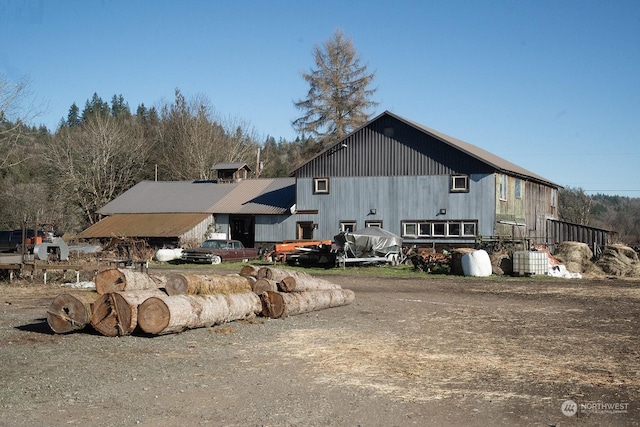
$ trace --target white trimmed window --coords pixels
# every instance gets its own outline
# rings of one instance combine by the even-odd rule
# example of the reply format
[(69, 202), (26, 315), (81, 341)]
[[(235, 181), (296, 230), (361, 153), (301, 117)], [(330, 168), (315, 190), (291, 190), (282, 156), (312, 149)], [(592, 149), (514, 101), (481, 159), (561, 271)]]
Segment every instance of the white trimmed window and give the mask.
[(466, 221), (462, 220), (444, 221), (426, 221), (406, 221), (402, 222), (402, 237), (415, 238), (467, 238), (476, 236), (477, 228), (477, 221)]
[(325, 177), (326, 178), (314, 178), (313, 183), (314, 187), (313, 188), (313, 194), (329, 194), (329, 178)]
[(354, 232), (356, 229), (357, 224), (356, 221), (340, 221), (340, 231), (343, 232)]
[(507, 175), (505, 174), (501, 174), (500, 177), (499, 186), (500, 196), (500, 200), (507, 200)]
[(466, 175), (452, 175), (450, 185), (450, 192), (469, 192), (469, 177)]

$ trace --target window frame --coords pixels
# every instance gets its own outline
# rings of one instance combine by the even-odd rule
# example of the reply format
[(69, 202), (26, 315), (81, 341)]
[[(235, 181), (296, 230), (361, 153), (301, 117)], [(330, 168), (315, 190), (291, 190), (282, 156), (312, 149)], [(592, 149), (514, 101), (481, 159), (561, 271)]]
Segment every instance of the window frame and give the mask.
[[(357, 221), (353, 220), (341, 220), (339, 223), (340, 232), (352, 232), (357, 230)], [(347, 228), (352, 228), (348, 231)]]
[[(469, 176), (461, 174), (451, 175), (450, 182), (450, 193), (465, 193), (469, 192)], [(457, 186), (456, 184), (458, 180), (463, 180), (464, 184), (462, 187)]]
[(500, 174), (499, 189), (499, 197), (501, 201), (506, 201), (508, 196), (507, 190), (508, 182), (507, 175), (505, 174)]
[(522, 199), (522, 179), (520, 178), (516, 178), (515, 183), (515, 190), (514, 195), (516, 199)]
[[(330, 181), (329, 177), (319, 177), (317, 178), (313, 178), (313, 194), (329, 194), (330, 192)], [(324, 189), (320, 189), (319, 186), (320, 183), (324, 183), (326, 184), (326, 188)]]
[(366, 221), (365, 222), (365, 227), (374, 227), (383, 228), (383, 221), (381, 220), (368, 220)]

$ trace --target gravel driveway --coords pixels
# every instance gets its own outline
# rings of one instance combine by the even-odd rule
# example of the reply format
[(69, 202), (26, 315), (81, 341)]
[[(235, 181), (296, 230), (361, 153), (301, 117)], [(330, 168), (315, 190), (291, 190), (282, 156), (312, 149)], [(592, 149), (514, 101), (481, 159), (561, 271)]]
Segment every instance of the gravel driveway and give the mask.
[[(590, 425), (599, 426), (640, 425), (640, 339), (637, 334), (640, 317), (640, 281), (503, 278), (479, 279), (417, 275), (415, 279), (387, 279), (346, 273), (325, 278), (356, 292), (355, 304), (276, 320), (261, 318), (151, 338), (140, 334), (115, 338), (101, 336), (89, 329), (66, 335), (53, 335), (45, 320), (47, 308), (56, 295), (67, 291), (57, 285), (1, 285), (0, 350), (0, 425), (13, 426), (179, 426), (401, 426)], [(577, 415), (564, 416), (562, 404), (570, 399), (577, 404)], [(571, 406), (563, 407), (571, 415)]]

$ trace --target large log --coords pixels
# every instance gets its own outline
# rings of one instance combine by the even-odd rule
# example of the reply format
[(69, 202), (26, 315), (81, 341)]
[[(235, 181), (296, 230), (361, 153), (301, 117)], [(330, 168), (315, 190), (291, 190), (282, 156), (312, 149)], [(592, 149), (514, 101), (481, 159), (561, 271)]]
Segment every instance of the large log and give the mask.
[(276, 281), (264, 278), (260, 278), (262, 279), (257, 279), (253, 287), (253, 292), (259, 295), (265, 292), (270, 291), (278, 291), (278, 284)]
[(328, 308), (336, 307), (346, 305), (353, 303), (355, 296), (353, 291), (346, 289), (334, 289), (330, 290), (325, 290), (302, 292), (288, 293), (274, 292), (268, 291), (261, 294), (260, 298), (262, 302), (262, 313), (265, 317), (278, 318), (301, 314)]
[(47, 322), (54, 333), (67, 333), (83, 329), (89, 323), (91, 314), (91, 305), (99, 296), (93, 292), (78, 292), (76, 293), (64, 293), (57, 296), (52, 302), (47, 310)]
[(207, 327), (231, 321), (255, 317), (262, 309), (260, 298), (253, 292), (224, 295), (220, 294), (204, 295), (187, 295), (187, 294), (149, 298), (138, 307), (138, 324), (143, 331), (152, 334), (164, 334), (180, 332), (184, 330), (202, 327)]
[(277, 281), (278, 282), (284, 278), (290, 275), (293, 270), (289, 270), (269, 267), (262, 267), (258, 270), (257, 279), (264, 278)]
[(98, 273), (95, 278), (96, 290), (101, 295), (112, 292), (151, 289), (156, 289), (164, 286), (165, 277), (159, 276), (152, 276), (145, 273), (133, 271), (128, 269), (116, 269), (104, 270)]
[(111, 337), (129, 335), (134, 331), (137, 325), (138, 310), (138, 306), (148, 298), (166, 295), (161, 290), (157, 289), (149, 289), (125, 291), (110, 292), (103, 295), (94, 303), (91, 319), (91, 323), (95, 330), (104, 335)]
[(168, 295), (191, 294), (195, 295), (218, 294), (247, 293), (252, 291), (252, 284), (250, 279), (239, 275), (214, 275), (182, 274), (177, 273), (166, 276), (165, 289)]
[(240, 272), (240, 275), (246, 277), (257, 277), (258, 271), (259, 271), (259, 267), (251, 265), (247, 265), (243, 266)]
[(300, 292), (333, 289), (342, 289), (340, 285), (335, 284), (323, 279), (315, 277), (303, 272), (293, 271), (289, 271), (290, 275), (284, 278), (278, 282), (279, 289), (284, 292)]

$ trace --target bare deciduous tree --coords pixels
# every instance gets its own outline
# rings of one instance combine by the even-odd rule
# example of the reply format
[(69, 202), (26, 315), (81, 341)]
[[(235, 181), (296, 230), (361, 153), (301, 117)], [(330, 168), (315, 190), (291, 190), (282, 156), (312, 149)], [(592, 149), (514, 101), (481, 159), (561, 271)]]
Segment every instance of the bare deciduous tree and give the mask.
[(52, 140), (44, 154), (47, 158), (48, 163), (53, 169), (53, 176), (58, 183), (58, 188), (66, 193), (69, 201), (81, 209), (87, 222), (93, 225), (99, 218), (96, 212), (105, 205), (137, 182), (148, 155), (140, 127), (130, 126), (108, 114), (97, 114), (91, 116), (79, 126), (71, 128), (61, 128)]
[(361, 65), (360, 59), (350, 38), (345, 37), (343, 30), (339, 30), (322, 46), (315, 46), (313, 51), (316, 69), (302, 73), (302, 77), (310, 86), (307, 97), (293, 103), (304, 114), (292, 123), (295, 130), (303, 134), (309, 134), (323, 145), (337, 141), (366, 122), (369, 118), (368, 110), (378, 104), (370, 100), (377, 88), (369, 88), (376, 74), (367, 71), (367, 65)]
[(34, 105), (29, 89), (30, 81), (28, 77), (24, 77), (12, 84), (6, 75), (0, 75), (0, 171), (24, 162), (27, 158), (22, 151), (19, 142), (28, 122), (39, 114), (39, 112)]
[(158, 145), (161, 174), (164, 179), (181, 180), (199, 179), (205, 180), (214, 178), (212, 167), (215, 163), (248, 161), (254, 158), (257, 146), (255, 134), (244, 121), (229, 120), (225, 123), (216, 113), (204, 97), (197, 97), (187, 100), (180, 91), (176, 89), (176, 96), (174, 104), (161, 107), (161, 119)]

